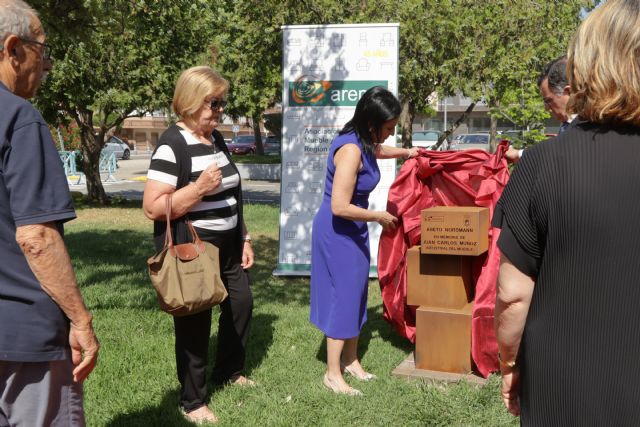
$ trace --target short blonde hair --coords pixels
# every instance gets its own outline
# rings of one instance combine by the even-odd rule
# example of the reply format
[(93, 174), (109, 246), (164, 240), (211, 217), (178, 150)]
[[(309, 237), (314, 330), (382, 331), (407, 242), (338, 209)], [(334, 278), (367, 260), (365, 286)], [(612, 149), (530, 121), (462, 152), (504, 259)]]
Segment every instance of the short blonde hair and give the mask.
[(631, 124), (640, 127), (640, 3), (636, 0), (610, 0), (591, 13), (579, 27), (569, 47), (567, 67), (568, 78), (571, 89), (571, 96), (566, 109), (571, 113), (578, 114), (581, 118), (592, 122), (606, 124)]
[(220, 97), (225, 97), (229, 88), (229, 82), (225, 79), (216, 71), (208, 66), (196, 66), (183, 71), (179, 77), (176, 84), (172, 105), (173, 110), (181, 119), (190, 119), (202, 106), (205, 98), (213, 96)]

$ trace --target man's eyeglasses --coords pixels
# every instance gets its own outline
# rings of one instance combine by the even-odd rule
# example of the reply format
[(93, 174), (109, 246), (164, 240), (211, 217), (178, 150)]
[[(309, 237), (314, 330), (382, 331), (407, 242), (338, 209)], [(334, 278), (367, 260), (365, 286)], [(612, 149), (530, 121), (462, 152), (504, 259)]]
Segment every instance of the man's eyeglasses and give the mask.
[(226, 99), (222, 99), (214, 98), (208, 103), (212, 111), (213, 110), (218, 110), (225, 107), (227, 105), (227, 101)]
[(44, 43), (33, 40), (28, 39), (20, 38), (21, 41), (25, 43), (30, 43), (38, 45), (43, 47), (43, 51), (42, 58), (46, 60), (50, 60), (51, 58), (51, 46), (46, 43)]

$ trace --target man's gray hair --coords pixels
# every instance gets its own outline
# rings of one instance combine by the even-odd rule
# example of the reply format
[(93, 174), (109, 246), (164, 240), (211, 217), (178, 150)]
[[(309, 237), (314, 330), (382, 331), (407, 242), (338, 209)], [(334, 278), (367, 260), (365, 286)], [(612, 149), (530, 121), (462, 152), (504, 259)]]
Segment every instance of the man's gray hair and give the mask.
[(568, 79), (566, 74), (567, 58), (566, 56), (562, 56), (546, 64), (537, 81), (539, 87), (545, 79), (548, 79), (548, 85), (550, 90), (557, 95), (559, 95), (563, 93), (565, 87), (569, 84)]
[(21, 38), (30, 38), (32, 35), (32, 19), (37, 16), (37, 12), (22, 0), (0, 0), (0, 40), (4, 40), (8, 35), (13, 34)]

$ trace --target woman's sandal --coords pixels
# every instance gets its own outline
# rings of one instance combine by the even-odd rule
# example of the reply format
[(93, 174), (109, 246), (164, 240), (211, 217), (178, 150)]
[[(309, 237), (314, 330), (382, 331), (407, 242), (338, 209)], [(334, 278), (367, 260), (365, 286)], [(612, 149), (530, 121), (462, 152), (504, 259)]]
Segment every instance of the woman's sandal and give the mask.
[(323, 385), (335, 393), (340, 394), (344, 394), (352, 396), (361, 396), (364, 394), (360, 390), (350, 387), (346, 389), (342, 388), (334, 382), (328, 377), (326, 372), (323, 379)]
[(357, 379), (361, 381), (369, 381), (377, 378), (377, 376), (373, 374), (364, 371), (364, 375), (359, 375), (348, 366), (342, 365), (341, 364), (341, 368), (350, 375)]

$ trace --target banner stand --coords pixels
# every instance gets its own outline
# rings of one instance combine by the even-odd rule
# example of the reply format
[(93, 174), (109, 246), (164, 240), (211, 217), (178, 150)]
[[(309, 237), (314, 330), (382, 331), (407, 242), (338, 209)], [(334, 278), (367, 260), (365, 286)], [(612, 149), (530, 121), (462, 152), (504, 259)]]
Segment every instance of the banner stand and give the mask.
[[(399, 23), (386, 24), (359, 24), (283, 26), (283, 58), (281, 194), (278, 263), (273, 276), (309, 276), (311, 259), (311, 233), (312, 223), (323, 197), (327, 155), (331, 142), (336, 134), (353, 115), (357, 102), (365, 91), (374, 86), (382, 86), (398, 95), (398, 49)], [(396, 176), (396, 159), (378, 160), (381, 173), (381, 181), (370, 196), (370, 210), (385, 210), (388, 191)], [(381, 227), (376, 223), (369, 223), (371, 258), (370, 277), (377, 277), (377, 254)], [(384, 143), (395, 146), (397, 137), (393, 135)]]

